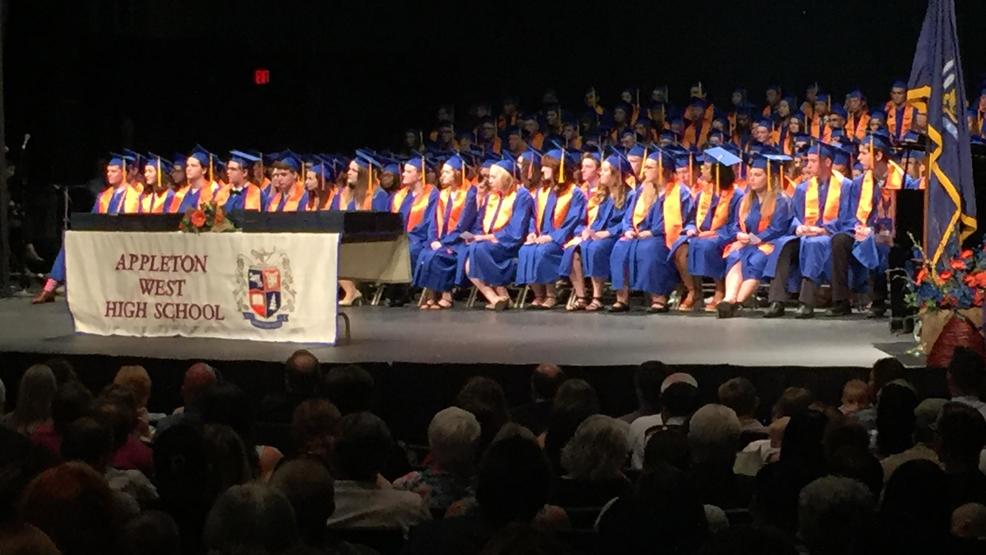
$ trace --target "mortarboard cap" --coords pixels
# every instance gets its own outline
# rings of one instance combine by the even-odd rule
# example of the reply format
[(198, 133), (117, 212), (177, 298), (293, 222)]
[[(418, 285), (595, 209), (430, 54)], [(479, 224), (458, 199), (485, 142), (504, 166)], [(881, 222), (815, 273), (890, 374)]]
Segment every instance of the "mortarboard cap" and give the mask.
[(859, 89), (855, 89), (851, 91), (846, 95), (847, 100), (848, 99), (862, 99), (863, 95), (862, 93)]
[(907, 85), (903, 80), (897, 79), (899, 80), (896, 80), (892, 83), (891, 88), (892, 89), (898, 88), (907, 89)]
[(862, 145), (866, 145), (873, 149), (877, 149), (886, 152), (890, 151), (890, 145), (891, 143), (889, 135), (882, 131), (875, 132), (872, 132), (865, 136), (861, 142)]
[(632, 167), (626, 157), (616, 149), (610, 149), (610, 154), (605, 160), (612, 168), (624, 175), (628, 175), (633, 174)]
[(704, 151), (705, 160), (711, 163), (717, 163), (726, 166), (732, 166), (741, 162), (742, 161), (739, 157), (725, 149), (720, 147), (714, 147)]
[(250, 153), (239, 150), (232, 150), (230, 153), (230, 161), (235, 161), (244, 168), (252, 166), (255, 163), (261, 160), (261, 158)]
[(831, 113), (839, 116), (845, 119), (847, 117), (847, 113), (844, 107), (840, 104), (833, 104), (831, 108)]
[(835, 146), (822, 142), (816, 142), (810, 146), (808, 150), (808, 154), (815, 154), (821, 157), (833, 159)]
[(513, 176), (517, 175), (516, 174), (516, 164), (511, 158), (507, 157), (497, 161), (491, 164), (491, 166), (495, 166), (500, 168), (506, 171)]
[(628, 157), (633, 156), (642, 158), (645, 153), (645, 147), (639, 143), (627, 150), (626, 155)]

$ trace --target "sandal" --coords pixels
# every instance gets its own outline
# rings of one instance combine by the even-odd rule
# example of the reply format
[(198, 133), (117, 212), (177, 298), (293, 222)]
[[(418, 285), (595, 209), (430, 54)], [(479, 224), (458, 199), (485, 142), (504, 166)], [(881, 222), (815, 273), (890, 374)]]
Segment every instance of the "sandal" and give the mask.
[(670, 311), (666, 304), (657, 302), (658, 303), (652, 303), (648, 309), (648, 313), (666, 313)]
[(593, 312), (601, 310), (604, 307), (600, 299), (602, 298), (594, 297), (591, 303), (585, 306), (584, 310), (588, 312)]
[(544, 302), (539, 306), (543, 310), (550, 310), (554, 308), (557, 304), (557, 296), (548, 296)]
[(442, 299), (433, 305), (435, 309), (440, 310), (446, 310), (454, 308), (454, 301), (447, 301), (444, 299)]
[(622, 303), (624, 302), (617, 301), (607, 309), (611, 313), (619, 313), (628, 312), (629, 308), (628, 304)]
[(576, 297), (575, 301), (573, 302), (571, 306), (566, 307), (566, 310), (571, 312), (572, 311), (585, 310), (587, 306), (586, 302), (585, 297)]
[(435, 304), (434, 300), (429, 299), (419, 306), (420, 311), (421, 310), (430, 310), (434, 308)]
[(534, 298), (530, 304), (525, 305), (524, 310), (539, 310), (543, 308), (543, 298)]

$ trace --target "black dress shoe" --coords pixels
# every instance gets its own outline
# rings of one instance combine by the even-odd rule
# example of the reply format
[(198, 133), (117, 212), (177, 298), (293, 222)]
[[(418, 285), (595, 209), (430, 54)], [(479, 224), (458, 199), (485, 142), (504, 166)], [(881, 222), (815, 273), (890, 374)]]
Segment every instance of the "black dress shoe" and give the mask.
[(771, 302), (768, 308), (763, 315), (764, 318), (776, 318), (781, 317), (785, 314), (785, 309), (783, 303), (774, 301), (776, 302)]
[(826, 317), (834, 317), (847, 316), (852, 314), (852, 309), (851, 304), (847, 301), (836, 301), (826, 312)]
[(795, 314), (795, 319), (809, 319), (814, 317), (814, 312), (813, 307), (807, 305), (802, 303), (799, 306)]

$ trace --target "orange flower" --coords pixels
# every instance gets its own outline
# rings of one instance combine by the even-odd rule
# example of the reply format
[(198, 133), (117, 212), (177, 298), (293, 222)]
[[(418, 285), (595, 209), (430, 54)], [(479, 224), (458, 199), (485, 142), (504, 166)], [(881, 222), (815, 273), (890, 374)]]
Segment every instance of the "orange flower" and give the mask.
[(225, 220), (225, 215), (222, 209), (217, 207), (214, 214), (214, 223), (217, 225), (222, 224)]
[(962, 251), (961, 256), (962, 259), (969, 259), (973, 257), (974, 256), (974, 252), (970, 249), (966, 249)]
[(986, 288), (986, 272), (980, 272), (976, 274), (976, 283), (978, 287), (982, 288)]
[(928, 272), (926, 267), (922, 267), (917, 274), (914, 282), (918, 285), (922, 284), (928, 277)]
[(952, 272), (948, 271), (944, 271), (946, 272), (941, 272), (939, 275), (940, 280), (944, 282), (944, 281), (948, 281), (952, 276)]
[(203, 227), (206, 222), (206, 217), (205, 213), (201, 210), (195, 210), (190, 216), (190, 222), (194, 227), (199, 228)]
[(951, 268), (956, 270), (960, 270), (965, 268), (965, 263), (963, 260), (959, 259), (953, 259), (950, 263)]

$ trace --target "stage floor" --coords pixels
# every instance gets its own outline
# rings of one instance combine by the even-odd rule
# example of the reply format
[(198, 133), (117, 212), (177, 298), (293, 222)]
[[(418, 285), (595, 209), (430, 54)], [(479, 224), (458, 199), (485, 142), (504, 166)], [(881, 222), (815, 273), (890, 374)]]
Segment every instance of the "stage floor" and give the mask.
[[(914, 345), (911, 337), (891, 334), (886, 320), (866, 320), (862, 315), (839, 319), (796, 320), (790, 316), (777, 320), (765, 320), (754, 310), (732, 320), (718, 320), (711, 314), (625, 314), (516, 311), (493, 313), (483, 310), (421, 311), (414, 307), (397, 308), (365, 307), (343, 309), (352, 318), (352, 343), (335, 346), (270, 343), (208, 339), (107, 337), (75, 334), (64, 297), (49, 305), (31, 306), (27, 298), (0, 299), (0, 352), (76, 355), (106, 355), (187, 360), (191, 359), (283, 362), (295, 349), (308, 348), (323, 362), (396, 362), (438, 364), (525, 364), (546, 361), (575, 366), (634, 365), (651, 358), (678, 365), (728, 364), (737, 366), (866, 367), (889, 354), (901, 355)], [(898, 356), (907, 366), (923, 366), (923, 361), (914, 356)]]

